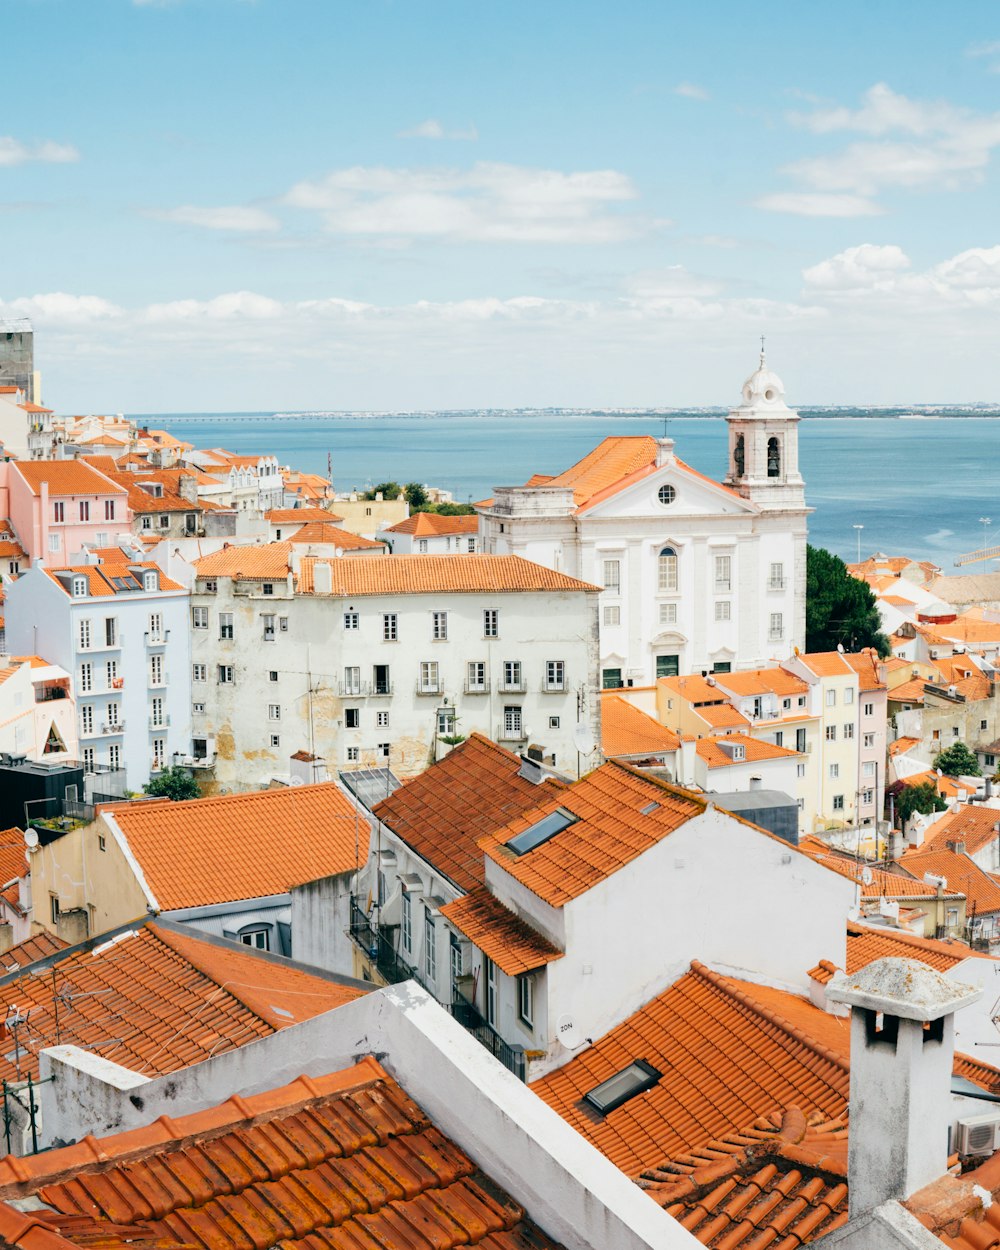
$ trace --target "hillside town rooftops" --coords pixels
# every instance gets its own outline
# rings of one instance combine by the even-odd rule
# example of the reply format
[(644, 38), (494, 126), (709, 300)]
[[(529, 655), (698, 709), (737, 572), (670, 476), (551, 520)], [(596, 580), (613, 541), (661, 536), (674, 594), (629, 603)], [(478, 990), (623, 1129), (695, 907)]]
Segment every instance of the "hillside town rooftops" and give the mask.
[(951, 891), (959, 891), (966, 896), (969, 916), (1000, 912), (1000, 882), (980, 867), (968, 854), (945, 847), (936, 846), (929, 849), (925, 847), (902, 855), (900, 863), (906, 870), (921, 878), (927, 873), (943, 878)]
[(89, 496), (126, 495), (125, 488), (110, 480), (89, 465), (79, 460), (50, 460), (46, 461), (17, 461), (16, 468), (34, 495), (40, 495), (43, 483), (47, 484), (49, 497), (84, 495)]
[(449, 515), (425, 512), (419, 512), (385, 529), (385, 533), (408, 534), (418, 537), (429, 537), (459, 534), (476, 534), (478, 530), (478, 517), (474, 515)]
[[(824, 849), (816, 849), (816, 839), (800, 839), (799, 849), (828, 868), (858, 883), (864, 898), (910, 899), (931, 898), (937, 895), (936, 887), (905, 872), (894, 872), (875, 864), (870, 864), (838, 854), (822, 845)], [(964, 896), (961, 890), (954, 887), (945, 891), (945, 897), (960, 898)]]
[(265, 513), (265, 519), (272, 524), (305, 524), (311, 521), (316, 521), (326, 523), (335, 523), (342, 522), (344, 518), (322, 507), (302, 507), (298, 508), (285, 508), (273, 509)]
[(128, 561), (120, 549), (107, 549), (107, 554), (117, 553), (120, 563), (109, 559), (99, 564), (76, 565), (57, 568), (46, 568), (45, 572), (67, 595), (72, 597), (72, 588), (66, 585), (66, 578), (83, 578), (87, 582), (87, 597), (102, 597), (144, 590), (141, 571), (150, 570), (158, 572), (157, 587), (158, 591), (184, 591), (183, 586), (164, 575), (157, 564), (152, 561)]
[[(736, 733), (717, 738), (700, 738), (696, 744), (696, 752), (709, 769), (733, 766), (740, 763), (756, 763), (779, 759), (798, 758), (801, 753), (743, 734)], [(735, 754), (732, 748), (741, 748)]]
[(37, 962), (66, 948), (69, 944), (59, 936), (46, 930), (41, 931), (16, 944), (0, 955), (0, 975), (11, 972)]
[[(876, 927), (847, 921), (846, 972), (852, 974), (876, 960), (889, 957), (915, 959), (940, 972), (947, 973), (969, 958), (977, 957), (965, 943), (938, 940), (887, 928), (883, 926)], [(821, 960), (817, 966), (809, 971), (810, 978), (822, 984), (827, 984), (840, 969), (829, 960)]]
[(677, 734), (632, 704), (620, 695), (605, 692), (601, 697), (601, 718), (602, 750), (606, 757), (637, 757), (674, 752), (678, 749), (680, 740)]
[(925, 830), (921, 851), (948, 849), (948, 842), (964, 842), (967, 852), (973, 856), (991, 843), (1000, 843), (1000, 810), (976, 805), (963, 805), (957, 811), (944, 814)]
[(218, 551), (194, 561), (195, 574), (199, 579), (229, 577), (236, 581), (251, 580), (284, 580), (290, 571), (292, 546), (288, 541), (253, 545), (227, 545)]

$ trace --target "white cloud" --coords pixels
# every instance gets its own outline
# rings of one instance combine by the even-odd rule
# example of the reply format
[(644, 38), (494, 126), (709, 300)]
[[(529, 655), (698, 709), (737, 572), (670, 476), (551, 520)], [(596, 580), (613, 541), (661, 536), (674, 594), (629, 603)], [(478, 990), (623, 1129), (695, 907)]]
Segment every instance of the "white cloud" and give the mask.
[(827, 297), (839, 303), (849, 301), (857, 308), (891, 305), (897, 318), (907, 309), (923, 315), (935, 312), (968, 312), (973, 314), (987, 306), (992, 310), (991, 319), (1000, 303), (1000, 246), (967, 249), (922, 271), (914, 271), (909, 257), (899, 246), (863, 244), (846, 250), (805, 270), (803, 276), (806, 292), (815, 297)]
[(51, 141), (44, 141), (34, 144), (26, 144), (9, 136), (0, 136), (0, 167), (15, 166), (31, 162), (44, 163), (76, 163), (80, 158), (78, 150), (72, 146)]
[(404, 240), (420, 237), (457, 241), (579, 243), (605, 243), (631, 238), (652, 228), (648, 220), (611, 211), (638, 198), (636, 189), (628, 176), (613, 170), (563, 172), (479, 161), (469, 169), (394, 169), (383, 167), (355, 167), (334, 171), (321, 180), (300, 182), (291, 188), (284, 201), (287, 205), (318, 212), (330, 233)]
[(105, 320), (123, 315), (124, 309), (100, 297), (57, 292), (18, 298), (7, 301), (0, 301), (0, 317), (28, 317), (40, 324), (53, 325), (72, 325)]
[(807, 288), (842, 291), (871, 288), (886, 280), (890, 282), (901, 272), (910, 268), (910, 260), (899, 246), (863, 244), (846, 250), (805, 270), (803, 276)]
[(275, 216), (259, 208), (243, 206), (227, 206), (205, 207), (186, 205), (177, 208), (151, 211), (148, 215), (167, 221), (215, 230), (237, 232), (272, 232), (280, 229), (280, 223)]
[(219, 322), (234, 321), (258, 321), (279, 319), (286, 315), (286, 307), (277, 301), (250, 291), (240, 291), (221, 295), (206, 301), (192, 299), (149, 305), (142, 315), (144, 320), (151, 323), (187, 323), (203, 320)]
[(411, 128), (403, 130), (397, 133), (397, 138), (420, 138), (432, 140), (472, 141), (478, 140), (478, 133), (474, 124), (464, 129), (447, 130), (438, 119), (428, 119)]
[(754, 201), (754, 207), (765, 211), (785, 213), (811, 217), (840, 217), (853, 218), (880, 214), (885, 211), (876, 203), (868, 197), (854, 195), (805, 192), (784, 192), (764, 196)]
[(682, 82), (674, 88), (674, 94), (683, 97), (700, 101), (706, 101), (710, 99), (710, 94), (708, 90), (696, 84), (686, 82)]
[(970, 46), (966, 51), (967, 56), (974, 58), (986, 58), (991, 62), (987, 67), (990, 73), (1000, 73), (1000, 41), (993, 41)]

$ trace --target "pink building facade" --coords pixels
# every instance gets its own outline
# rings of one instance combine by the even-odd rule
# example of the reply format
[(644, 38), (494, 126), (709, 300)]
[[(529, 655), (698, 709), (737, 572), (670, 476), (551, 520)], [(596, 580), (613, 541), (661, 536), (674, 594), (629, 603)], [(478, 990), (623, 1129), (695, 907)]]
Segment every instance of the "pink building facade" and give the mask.
[(73, 563), (85, 545), (99, 548), (115, 546), (119, 535), (129, 535), (132, 517), (126, 490), (89, 465), (76, 460), (57, 461), (7, 462), (0, 467), (5, 473), (0, 479), (0, 505), (6, 495), (7, 515), (32, 564), (41, 558), (49, 566)]

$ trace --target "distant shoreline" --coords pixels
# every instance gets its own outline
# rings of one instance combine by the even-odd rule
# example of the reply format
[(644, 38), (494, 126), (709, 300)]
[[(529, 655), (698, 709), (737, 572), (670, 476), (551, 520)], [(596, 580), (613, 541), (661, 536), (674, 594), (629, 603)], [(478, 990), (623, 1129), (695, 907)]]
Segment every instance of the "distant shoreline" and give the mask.
[[(125, 414), (138, 422), (177, 420), (187, 422), (256, 422), (308, 420), (318, 421), (357, 420), (488, 419), (530, 419), (536, 417), (597, 418), (610, 420), (627, 418), (716, 420), (725, 417), (729, 410), (724, 408), (670, 409), (578, 409), (545, 408), (541, 409), (482, 409), (385, 411), (365, 410), (305, 410), (298, 412), (210, 412)], [(899, 407), (879, 408), (800, 408), (796, 411), (803, 420), (881, 420), (1000, 419), (1000, 405), (937, 407), (920, 409)]]

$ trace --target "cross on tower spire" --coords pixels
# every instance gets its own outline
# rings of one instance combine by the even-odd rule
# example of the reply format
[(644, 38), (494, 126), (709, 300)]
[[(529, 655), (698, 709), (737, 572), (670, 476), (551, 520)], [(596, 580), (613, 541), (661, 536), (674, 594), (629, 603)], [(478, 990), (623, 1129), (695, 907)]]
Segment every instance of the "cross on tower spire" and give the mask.
[(761, 346), (760, 357), (760, 364), (763, 369), (765, 362), (765, 337), (762, 333), (760, 337)]

